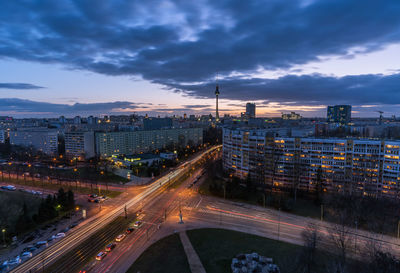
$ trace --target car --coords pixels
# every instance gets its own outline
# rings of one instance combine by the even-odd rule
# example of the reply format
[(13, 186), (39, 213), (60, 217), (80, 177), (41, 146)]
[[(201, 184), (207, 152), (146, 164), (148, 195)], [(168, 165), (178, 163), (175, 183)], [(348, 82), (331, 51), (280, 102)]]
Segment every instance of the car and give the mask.
[(99, 196), (96, 194), (89, 194), (88, 196), (91, 198), (96, 198)]
[(118, 242), (122, 241), (126, 236), (126, 234), (120, 234), (120, 236), (119, 234), (115, 240)]
[(108, 252), (112, 251), (115, 247), (117, 245), (115, 243), (111, 243), (109, 244), (105, 247), (105, 251)]
[(27, 252), (23, 252), (21, 255), (21, 258), (24, 259), (28, 259), (32, 257), (33, 256), (32, 252), (26, 251)]
[(34, 246), (29, 246), (25, 248), (24, 247), (23, 252), (33, 252), (37, 250), (38, 249)]
[(15, 191), (16, 189), (16, 187), (12, 185), (9, 185), (5, 186), (1, 186), (1, 189), (12, 191)]
[(133, 232), (134, 230), (134, 228), (130, 227), (128, 229), (127, 227), (126, 234), (129, 234)]
[(101, 261), (102, 260), (104, 259), (107, 254), (107, 252), (101, 252), (97, 254), (96, 259), (97, 260)]
[(37, 248), (39, 248), (43, 246), (47, 247), (48, 245), (47, 241), (39, 241), (37, 242), (33, 245)]
[(88, 202), (94, 203), (95, 201), (95, 199), (89, 198), (88, 197)]
[(64, 237), (65, 237), (65, 233), (61, 232), (60, 233), (56, 233), (58, 234), (52, 236), (53, 239), (58, 239)]
[(69, 228), (71, 229), (77, 226), (79, 224), (76, 223), (74, 223), (70, 225)]
[(142, 226), (143, 222), (139, 221), (136, 221), (133, 226), (136, 228), (140, 228)]
[(22, 261), (20, 257), (21, 256), (18, 256), (13, 259), (8, 260), (8, 265), (11, 266), (16, 265), (21, 263)]

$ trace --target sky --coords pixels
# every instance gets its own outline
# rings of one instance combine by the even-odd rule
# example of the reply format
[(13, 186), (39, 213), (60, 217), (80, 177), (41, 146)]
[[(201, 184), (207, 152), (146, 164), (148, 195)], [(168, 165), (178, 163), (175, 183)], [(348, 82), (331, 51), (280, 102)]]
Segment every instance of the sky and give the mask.
[(10, 115), (16, 117), (47, 117), (145, 113), (151, 115), (214, 114), (216, 81), (220, 87), (220, 114), (241, 115), (247, 102), (256, 102), (258, 116), (273, 117), (285, 112), (295, 111), (307, 117), (326, 117), (326, 105), (351, 104), (353, 117), (379, 117), (378, 111), (383, 111), (385, 116), (400, 115), (400, 1), (396, 0), (263, 0), (176, 1), (74, 0), (14, 0), (3, 2), (0, 11), (0, 115)]

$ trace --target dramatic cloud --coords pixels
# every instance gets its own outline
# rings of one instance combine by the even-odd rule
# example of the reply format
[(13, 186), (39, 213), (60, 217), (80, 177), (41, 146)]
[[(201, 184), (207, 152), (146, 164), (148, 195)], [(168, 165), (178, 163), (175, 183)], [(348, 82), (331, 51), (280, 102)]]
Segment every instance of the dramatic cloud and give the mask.
[[(231, 99), (242, 100), (264, 100), (293, 105), (315, 105), (335, 103), (366, 104), (376, 103), (379, 104), (398, 104), (400, 101), (400, 74), (388, 75), (369, 75), (338, 77), (330, 77), (316, 74), (298, 76), (290, 75), (275, 79), (262, 79), (258, 78), (246, 79), (237, 79), (231, 78), (220, 81), (220, 87), (221, 97), (227, 96)], [(187, 85), (174, 85), (174, 90), (188, 93), (195, 96), (212, 98), (215, 96), (209, 91), (215, 88), (214, 83), (205, 83), (207, 84)], [(227, 106), (242, 106), (239, 104), (231, 104)]]
[[(295, 76), (285, 76), (275, 80), (255, 78), (251, 76), (258, 71), (283, 69), (294, 72), (294, 66), (320, 60), (327, 56), (339, 56), (350, 59), (356, 54), (375, 51), (391, 44), (400, 42), (400, 1), (352, 0), (286, 1), (230, 0), (170, 1), (69, 0), (52, 1), (27, 1), (5, 1), (0, 12), (0, 20), (8, 23), (0, 25), (0, 57), (48, 63), (60, 63), (70, 68), (87, 70), (109, 75), (125, 75), (138, 76), (155, 83), (199, 97), (209, 97), (213, 94), (211, 86), (218, 71), (222, 76), (221, 85), (222, 89), (221, 98), (248, 100), (272, 100), (282, 102), (312, 103), (351, 102), (356, 98), (365, 103), (392, 103), (400, 98), (395, 87), (399, 85), (398, 75), (385, 77), (378, 75), (352, 76), (340, 78), (326, 77), (319, 75)], [(232, 77), (236, 75), (246, 75), (246, 77)]]
[(76, 103), (72, 105), (64, 104), (59, 104), (43, 102), (39, 102), (30, 100), (26, 100), (14, 98), (0, 98), (0, 108), (2, 112), (13, 112), (46, 113), (55, 115), (68, 114), (91, 113), (95, 112), (99, 114), (108, 114), (109, 112), (116, 111), (131, 110), (133, 111), (137, 108), (147, 108), (144, 106), (135, 104), (131, 102), (121, 101), (101, 103), (88, 103), (86, 104)]
[(31, 89), (41, 89), (45, 87), (43, 87), (34, 85), (26, 83), (0, 83), (0, 89), (18, 89), (22, 90)]

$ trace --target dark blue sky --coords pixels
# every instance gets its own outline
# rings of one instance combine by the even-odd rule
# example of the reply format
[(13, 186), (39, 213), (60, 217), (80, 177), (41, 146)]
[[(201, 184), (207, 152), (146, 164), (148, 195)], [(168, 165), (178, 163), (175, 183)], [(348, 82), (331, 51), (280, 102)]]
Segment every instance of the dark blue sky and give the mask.
[(226, 113), (240, 113), (246, 101), (256, 101), (261, 115), (277, 115), (283, 111), (297, 111), (306, 116), (323, 116), (327, 104), (353, 104), (354, 116), (375, 116), (378, 109), (390, 114), (399, 114), (400, 90), (400, 0), (370, 0), (238, 1), (126, 1), (94, 0), (20, 1), (16, 0), (3, 2), (0, 11), (0, 114), (10, 113), (15, 116), (40, 115), (53, 116), (57, 115), (92, 114), (147, 112), (155, 114), (188, 113), (210, 113), (213, 109), (213, 92), (217, 71), (221, 88), (222, 111)]

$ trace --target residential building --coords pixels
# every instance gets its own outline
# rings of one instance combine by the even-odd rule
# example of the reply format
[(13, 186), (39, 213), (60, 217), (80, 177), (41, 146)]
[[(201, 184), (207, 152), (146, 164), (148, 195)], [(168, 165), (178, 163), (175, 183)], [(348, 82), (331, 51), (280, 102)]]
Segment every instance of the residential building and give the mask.
[(300, 120), (302, 118), (301, 115), (294, 112), (292, 112), (288, 114), (282, 113), (282, 119), (285, 120)]
[(350, 123), (351, 121), (351, 105), (336, 105), (334, 106), (328, 106), (327, 109), (327, 121), (333, 123), (338, 123), (341, 125), (346, 125)]
[(180, 128), (178, 129), (152, 130), (134, 131), (110, 132), (100, 132), (95, 134), (96, 152), (100, 157), (108, 157), (114, 155), (128, 155), (149, 152), (166, 147), (170, 145), (180, 146), (191, 145), (199, 145), (203, 143), (203, 128)]
[(5, 143), (5, 142), (7, 138), (7, 131), (5, 130), (0, 130), (0, 143)]
[(51, 154), (49, 155), (57, 154), (58, 148), (58, 131), (54, 130), (34, 128), (35, 129), (27, 129), (15, 131), (11, 131), (9, 135), (10, 139), (10, 144), (15, 145), (19, 145), (28, 147), (32, 147), (46, 154)]
[(367, 195), (380, 195), (400, 197), (400, 174), (399, 170), (400, 162), (400, 141), (392, 141), (361, 139), (343, 139), (271, 137), (263, 130), (235, 129), (223, 129), (223, 165), (225, 170), (243, 179), (250, 175), (254, 179), (268, 187), (279, 188), (296, 188), (301, 190), (313, 191), (319, 186), (323, 191), (340, 192), (352, 192)]
[(65, 136), (65, 148), (66, 156), (70, 158), (77, 158), (86, 159), (91, 158), (95, 156), (95, 150), (94, 131), (72, 131), (70, 132), (66, 132), (64, 138)]
[(161, 129), (170, 128), (172, 127), (172, 119), (170, 118), (145, 118), (143, 121), (143, 126), (144, 130), (157, 130)]

